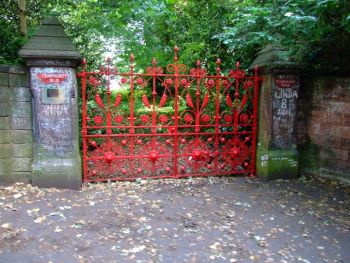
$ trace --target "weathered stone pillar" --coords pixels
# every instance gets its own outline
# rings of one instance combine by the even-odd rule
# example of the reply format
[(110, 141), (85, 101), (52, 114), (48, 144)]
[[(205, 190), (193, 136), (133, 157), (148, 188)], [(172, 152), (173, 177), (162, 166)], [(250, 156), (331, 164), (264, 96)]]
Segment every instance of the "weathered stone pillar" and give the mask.
[(33, 116), (34, 142), (32, 172), (32, 184), (41, 187), (53, 187), (79, 189), (81, 185), (81, 161), (79, 149), (78, 122), (76, 69), (77, 65), (80, 61), (80, 55), (77, 51), (68, 37), (65, 33), (62, 26), (56, 17), (47, 17), (31, 38), (22, 48), (19, 52), (19, 56), (24, 58), (30, 70), (30, 82), (33, 95)]
[(259, 119), (258, 136), (257, 159), (256, 167), (257, 169), (257, 175), (269, 179), (289, 179), (298, 177), (299, 168), (298, 153), (296, 145), (295, 127), (296, 123), (297, 101), (299, 94), (300, 81), (298, 72), (301, 66), (296, 63), (291, 61), (288, 56), (288, 52), (284, 49), (272, 46), (267, 46), (258, 55), (251, 67), (252, 68), (258, 65), (263, 79), (260, 89), (259, 97)]

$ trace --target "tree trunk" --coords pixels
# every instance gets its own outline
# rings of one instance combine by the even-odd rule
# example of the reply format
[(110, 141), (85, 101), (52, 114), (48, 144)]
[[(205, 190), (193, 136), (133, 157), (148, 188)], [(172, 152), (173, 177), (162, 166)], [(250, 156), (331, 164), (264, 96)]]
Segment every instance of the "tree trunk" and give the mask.
[(19, 0), (18, 5), (19, 5), (19, 9), (20, 25), (20, 33), (25, 37), (27, 37), (27, 29), (26, 12), (26, 1), (24, 0)]

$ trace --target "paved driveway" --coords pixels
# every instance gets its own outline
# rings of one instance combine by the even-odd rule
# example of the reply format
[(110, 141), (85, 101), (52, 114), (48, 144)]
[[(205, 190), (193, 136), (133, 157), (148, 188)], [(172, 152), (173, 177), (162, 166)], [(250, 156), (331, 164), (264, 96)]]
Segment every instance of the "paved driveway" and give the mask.
[(314, 263), (329, 262), (350, 262), (350, 189), (335, 182), (303, 178), (296, 181), (264, 181), (259, 179), (241, 178), (196, 178), (198, 179), (158, 180), (135, 182), (120, 182), (108, 184), (86, 184), (81, 191), (48, 189), (40, 189), (22, 183), (0, 188), (0, 262), (180, 262), (310, 262)]

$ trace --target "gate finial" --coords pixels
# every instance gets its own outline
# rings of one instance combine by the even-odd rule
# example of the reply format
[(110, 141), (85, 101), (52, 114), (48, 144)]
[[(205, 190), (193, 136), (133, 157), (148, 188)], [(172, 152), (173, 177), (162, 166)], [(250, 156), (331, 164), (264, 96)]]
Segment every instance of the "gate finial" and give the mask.
[(220, 75), (220, 72), (221, 68), (220, 70), (221, 61), (219, 57), (216, 62), (217, 68), (216, 66), (216, 71), (217, 75)]
[(130, 59), (130, 63), (133, 63), (135, 58), (133, 53), (131, 53), (130, 56), (129, 61)]
[(133, 74), (134, 66), (133, 62), (134, 64), (134, 58), (135, 60), (133, 53), (131, 53), (130, 56), (129, 61), (130, 59), (130, 64), (129, 68), (130, 66), (130, 70)]
[(174, 47), (174, 61), (177, 62), (178, 60), (178, 50), (179, 50), (176, 44)]
[(86, 58), (83, 58), (82, 63), (82, 69), (84, 73), (86, 70), (86, 65), (87, 63)]
[(156, 58), (153, 58), (152, 61), (152, 65), (155, 66), (156, 66), (157, 63)]

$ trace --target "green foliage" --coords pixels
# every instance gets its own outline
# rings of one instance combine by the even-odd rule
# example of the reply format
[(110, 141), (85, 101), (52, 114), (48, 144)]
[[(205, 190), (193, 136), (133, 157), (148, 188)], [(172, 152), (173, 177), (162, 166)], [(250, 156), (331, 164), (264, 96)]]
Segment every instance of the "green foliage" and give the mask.
[[(17, 52), (21, 46), (25, 43), (26, 39), (20, 35), (19, 28), (19, 15), (18, 0), (7, 0), (1, 1), (0, 8), (0, 63), (13, 64), (19, 63), (20, 60), (17, 55)], [(54, 2), (57, 2), (53, 0), (33, 0), (27, 1), (26, 10), (28, 31), (29, 37), (35, 29), (41, 22), (43, 18), (49, 14)]]
[[(282, 45), (289, 49), (291, 56), (316, 68), (331, 66), (334, 70), (349, 69), (347, 61), (349, 57), (348, 47), (350, 42), (350, 2), (346, 0), (220, 0), (213, 1), (203, 0), (137, 0), (123, 1), (101, 0), (27, 0), (27, 12), (29, 31), (32, 32), (45, 16), (53, 14), (59, 17), (69, 35), (78, 49), (94, 68), (102, 62), (104, 54), (112, 54), (121, 71), (128, 70), (129, 53), (135, 53), (137, 71), (149, 66), (153, 57), (156, 57), (160, 66), (165, 66), (173, 62), (173, 46), (178, 45), (180, 49), (180, 62), (193, 67), (197, 59), (201, 60), (202, 65), (212, 73), (215, 73), (215, 60), (221, 57), (223, 69), (232, 68), (236, 61), (241, 61), (244, 68), (249, 66), (260, 49), (268, 44)], [(8, 0), (0, 5), (0, 63), (19, 61), (16, 55), (18, 48), (22, 45), (24, 40), (18, 33), (18, 13), (17, 0)]]
[(17, 51), (20, 47), (23, 41), (23, 40), (19, 34), (13, 33), (16, 32), (12, 30), (9, 24), (2, 20), (0, 20), (0, 35), (1, 33), (0, 42), (0, 64), (10, 64), (18, 62), (17, 53)]
[(83, 57), (87, 58), (90, 65), (96, 66), (103, 62), (104, 59), (103, 54), (110, 53), (117, 53), (113, 55), (120, 56), (125, 53), (126, 49), (125, 41), (134, 38), (132, 30), (127, 29), (131, 18), (132, 11), (135, 7), (136, 1), (126, 1), (92, 0), (80, 1), (58, 0), (51, 13), (58, 16), (65, 28), (67, 33), (71, 38)]
[(349, 29), (350, 23), (349, 17), (350, 9), (350, 2), (346, 0), (312, 0), (308, 1), (292, 0), (279, 0), (275, 1), (263, 1), (260, 5), (258, 1), (242, 1), (240, 5), (236, 7), (235, 12), (229, 15), (232, 25), (225, 27), (223, 32), (214, 37), (223, 42), (227, 47), (229, 52), (233, 52), (235, 57), (242, 58), (247, 58), (248, 61), (263, 47), (268, 44), (274, 44), (286, 47), (290, 50), (290, 54), (296, 61), (309, 63), (309, 65), (316, 68), (331, 67), (335, 70), (340, 70), (341, 68), (348, 67), (346, 58), (349, 58), (348, 48), (350, 41), (350, 33)]
[(230, 57), (231, 55), (227, 53), (223, 43), (217, 39), (212, 37), (221, 32), (222, 28), (228, 23), (228, 17), (221, 14), (228, 14), (233, 11), (233, 1), (221, 0), (214, 1), (196, 0), (181, 1), (163, 0), (162, 4), (154, 5), (151, 0), (145, 8), (143, 24), (146, 44), (143, 49), (148, 49), (156, 51), (156, 55), (160, 55), (160, 65), (165, 65), (173, 62), (173, 48), (176, 44), (180, 49), (180, 62), (190, 66), (194, 66), (197, 60), (201, 60), (203, 66), (208, 69), (213, 73), (216, 67), (215, 62), (220, 57), (225, 65), (228, 61), (232, 66)]

